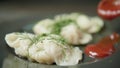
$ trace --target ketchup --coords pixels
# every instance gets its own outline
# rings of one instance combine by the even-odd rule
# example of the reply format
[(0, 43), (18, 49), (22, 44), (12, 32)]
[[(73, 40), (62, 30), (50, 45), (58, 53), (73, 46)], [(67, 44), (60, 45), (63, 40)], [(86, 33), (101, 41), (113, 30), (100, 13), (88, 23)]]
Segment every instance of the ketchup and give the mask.
[(111, 20), (119, 16), (120, 16), (120, 0), (101, 0), (98, 5), (97, 11), (99, 16), (103, 18), (103, 19), (110, 20)]
[(115, 45), (120, 39), (120, 38), (119, 34), (115, 33), (112, 34), (101, 39), (98, 43), (94, 44), (90, 44), (86, 46), (84, 51), (86, 52), (84, 53), (90, 57), (95, 58), (103, 58), (108, 56), (114, 53), (115, 51), (114, 43)]

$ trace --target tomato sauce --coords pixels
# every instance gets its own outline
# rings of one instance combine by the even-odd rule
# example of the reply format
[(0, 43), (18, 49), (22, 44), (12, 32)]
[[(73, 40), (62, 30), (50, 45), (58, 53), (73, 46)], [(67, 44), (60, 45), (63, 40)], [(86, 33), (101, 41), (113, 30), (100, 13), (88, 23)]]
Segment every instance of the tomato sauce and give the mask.
[(97, 11), (99, 16), (106, 20), (113, 20), (115, 18), (120, 16), (120, 0), (101, 0), (98, 5)]
[(84, 53), (90, 57), (95, 58), (103, 58), (108, 56), (114, 53), (115, 51), (115, 47), (114, 46), (118, 41), (119, 43), (120, 38), (119, 34), (115, 33), (112, 34), (101, 39), (98, 43), (94, 44), (90, 44), (86, 46), (84, 51), (86, 52)]

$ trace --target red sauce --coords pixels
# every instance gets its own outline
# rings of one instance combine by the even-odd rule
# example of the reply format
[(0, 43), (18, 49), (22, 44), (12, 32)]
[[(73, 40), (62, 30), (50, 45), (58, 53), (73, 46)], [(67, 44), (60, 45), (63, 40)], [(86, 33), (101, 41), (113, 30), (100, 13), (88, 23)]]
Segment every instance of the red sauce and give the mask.
[(120, 16), (120, 0), (101, 0), (99, 4), (98, 5), (98, 10), (97, 8), (98, 15), (104, 19), (109, 20), (111, 20), (119, 16)]
[(99, 43), (103, 43), (106, 44), (104, 43), (109, 44), (107, 43), (113, 44), (117, 43), (120, 39), (120, 35), (116, 33), (114, 33), (110, 35), (103, 38), (99, 41)]
[(103, 58), (108, 56), (114, 53), (115, 51), (114, 43), (115, 45), (120, 39), (120, 38), (119, 34), (115, 33), (113, 33), (113, 34), (105, 37), (101, 39), (98, 43), (94, 44), (90, 44), (85, 47), (85, 54), (89, 56), (89, 57), (96, 58)]

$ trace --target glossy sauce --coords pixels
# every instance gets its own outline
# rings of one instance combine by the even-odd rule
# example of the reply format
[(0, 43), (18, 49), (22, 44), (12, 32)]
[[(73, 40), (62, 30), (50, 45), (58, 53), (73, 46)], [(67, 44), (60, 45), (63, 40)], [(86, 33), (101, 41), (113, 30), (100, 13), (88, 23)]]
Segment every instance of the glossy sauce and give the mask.
[(114, 53), (115, 51), (114, 43), (115, 45), (120, 39), (120, 38), (119, 34), (115, 33), (112, 34), (101, 39), (98, 43), (94, 44), (90, 44), (86, 46), (84, 51), (86, 52), (84, 53), (90, 57), (95, 58), (103, 58), (108, 56)]
[(120, 0), (101, 0), (98, 5), (97, 11), (99, 16), (103, 18), (103, 19), (110, 20), (111, 20), (115, 18), (120, 16)]

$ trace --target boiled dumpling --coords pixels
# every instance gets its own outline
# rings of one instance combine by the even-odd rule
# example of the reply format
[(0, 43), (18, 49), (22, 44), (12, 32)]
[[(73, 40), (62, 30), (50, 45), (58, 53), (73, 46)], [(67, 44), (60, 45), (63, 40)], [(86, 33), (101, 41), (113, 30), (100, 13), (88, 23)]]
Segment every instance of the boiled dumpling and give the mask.
[(77, 45), (86, 44), (92, 41), (92, 33), (96, 33), (100, 31), (104, 25), (103, 21), (98, 17), (90, 17), (84, 14), (74, 13), (70, 13), (72, 14), (65, 14), (57, 15), (53, 18), (55, 19), (50, 20), (52, 19), (46, 19), (41, 21), (37, 24), (34, 26), (33, 30), (35, 34), (45, 34), (43, 33), (50, 34), (56, 34), (60, 35), (70, 44)]
[(5, 39), (7, 43), (10, 47), (14, 48), (16, 54), (22, 57), (26, 57), (27, 58), (31, 61), (35, 61), (41, 63), (47, 64), (51, 64), (56, 63), (58, 65), (62, 66), (71, 65), (75, 65), (79, 63), (79, 62), (82, 58), (82, 51), (77, 47), (73, 47), (67, 44), (66, 42), (61, 36), (52, 34), (48, 35), (45, 34), (41, 35), (35, 35), (28, 33), (19, 33), (13, 32), (15, 33), (10, 33), (5, 36)]
[(95, 33), (100, 31), (104, 25), (103, 20), (98, 17), (92, 17), (90, 20), (90, 21), (92, 25), (90, 29), (88, 29), (88, 32), (91, 33)]
[(62, 28), (61, 33), (60, 32), (61, 36), (63, 36), (65, 38), (68, 43), (73, 44), (79, 44), (79, 39), (81, 38), (81, 34), (82, 34), (79, 29), (74, 25), (76, 24), (72, 24), (68, 25)]
[(29, 48), (29, 53), (30, 59), (32, 59), (40, 63), (50, 64), (54, 63), (54, 56), (58, 54), (59, 52), (55, 54), (56, 51), (58, 50), (58, 51), (62, 49), (58, 47), (59, 42), (58, 44), (55, 39), (51, 39), (54, 37), (48, 37), (50, 36), (44, 37), (44, 36), (39, 39), (41, 40), (39, 40)]
[(65, 38), (68, 43), (77, 45), (80, 44), (84, 44), (89, 43), (92, 39), (92, 35), (91, 34), (87, 34), (79, 30), (78, 26), (77, 28), (75, 24), (71, 24), (69, 25), (68, 25), (62, 28), (61, 33), (60, 32), (61, 36), (63, 36)]
[(5, 36), (5, 39), (6, 41), (9, 46), (15, 49), (15, 53), (20, 56), (24, 57), (28, 57), (28, 49), (31, 44), (32, 44), (32, 40), (30, 39), (34, 38), (34, 35), (29, 33), (24, 33), (12, 32), (14, 33), (10, 33)]
[(80, 44), (86, 44), (90, 42), (93, 38), (91, 34), (87, 33), (83, 33), (82, 36), (79, 41)]
[(78, 64), (81, 59), (82, 61), (82, 51), (77, 47), (73, 48), (67, 48), (64, 53), (65, 54), (61, 54), (60, 56), (55, 57), (55, 61), (57, 65), (63, 66), (74, 65)]
[(39, 34), (47, 34), (51, 33), (52, 28), (51, 30), (52, 25), (55, 23), (53, 20), (49, 19), (45, 19), (43, 20), (38, 22), (33, 28), (34, 33)]
[(77, 47), (74, 48), (66, 44), (61, 38), (62, 37), (60, 37), (56, 35), (48, 35), (50, 36), (41, 37), (41, 39), (36, 43), (32, 45), (29, 49), (29, 54), (30, 58), (40, 63), (50, 64), (55, 63), (58, 65), (64, 66), (69, 65), (75, 65), (79, 63), (79, 62), (82, 58), (82, 51)]
[(80, 29), (86, 32), (91, 34), (92, 33), (96, 33), (100, 31), (104, 25), (103, 20), (98, 17), (91, 17), (91, 18), (85, 15), (80, 15), (77, 19), (77, 23)]
[(85, 31), (91, 28), (92, 25), (88, 16), (86, 15), (80, 15), (77, 19), (76, 17), (76, 22), (81, 30)]

